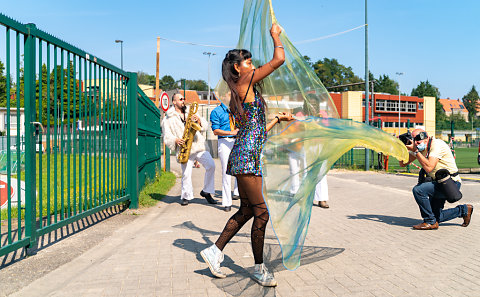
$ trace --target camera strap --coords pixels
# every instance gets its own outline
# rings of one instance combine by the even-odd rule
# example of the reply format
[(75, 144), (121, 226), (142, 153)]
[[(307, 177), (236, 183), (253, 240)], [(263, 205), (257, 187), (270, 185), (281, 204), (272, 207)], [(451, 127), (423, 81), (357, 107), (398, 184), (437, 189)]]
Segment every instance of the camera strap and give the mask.
[(430, 157), (429, 156), (430, 150), (431, 149), (432, 137), (430, 137), (427, 145), (427, 151), (426, 158)]

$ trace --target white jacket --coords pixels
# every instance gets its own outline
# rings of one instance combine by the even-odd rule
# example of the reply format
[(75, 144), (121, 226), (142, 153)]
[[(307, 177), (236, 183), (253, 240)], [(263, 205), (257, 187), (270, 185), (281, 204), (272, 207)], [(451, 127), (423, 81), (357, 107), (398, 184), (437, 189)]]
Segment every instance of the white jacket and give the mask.
[[(179, 152), (180, 147), (175, 143), (176, 138), (182, 138), (184, 131), (184, 125), (181, 118), (179, 113), (174, 109), (176, 108), (172, 107), (167, 110), (164, 118), (161, 123), (164, 140), (165, 145), (171, 150), (175, 150), (177, 157)], [(207, 150), (205, 138), (201, 132), (205, 132), (208, 127), (208, 122), (203, 118), (197, 115), (200, 118), (202, 129), (196, 133), (191, 147), (191, 154)], [(187, 106), (186, 115), (188, 116), (189, 109)]]

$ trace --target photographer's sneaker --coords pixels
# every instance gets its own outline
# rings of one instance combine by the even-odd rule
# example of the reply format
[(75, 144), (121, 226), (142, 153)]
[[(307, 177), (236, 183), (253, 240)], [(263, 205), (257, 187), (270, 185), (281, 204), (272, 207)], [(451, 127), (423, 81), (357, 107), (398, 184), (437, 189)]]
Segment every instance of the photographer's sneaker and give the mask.
[(253, 275), (253, 279), (262, 286), (271, 287), (277, 286), (277, 282), (274, 278), (273, 274), (268, 271), (264, 264), (264, 263), (260, 264), (255, 264), (255, 269)]
[(224, 278), (227, 276), (220, 269), (220, 263), (223, 261), (224, 257), (223, 253), (221, 252), (215, 244), (213, 244), (213, 245), (201, 251), (200, 254), (204, 260), (208, 265), (211, 272), (215, 277), (220, 278)]

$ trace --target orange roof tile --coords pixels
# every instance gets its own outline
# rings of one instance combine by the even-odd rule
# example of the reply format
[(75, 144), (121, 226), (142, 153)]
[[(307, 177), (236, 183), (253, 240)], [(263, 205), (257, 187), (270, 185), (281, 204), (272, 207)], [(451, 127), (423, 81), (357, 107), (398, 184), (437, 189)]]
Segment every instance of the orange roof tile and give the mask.
[(439, 101), (442, 105), (445, 112), (451, 112), (453, 108), (454, 109), (459, 109), (465, 112), (468, 112), (465, 107), (463, 103), (463, 102), (458, 99), (439, 99)]

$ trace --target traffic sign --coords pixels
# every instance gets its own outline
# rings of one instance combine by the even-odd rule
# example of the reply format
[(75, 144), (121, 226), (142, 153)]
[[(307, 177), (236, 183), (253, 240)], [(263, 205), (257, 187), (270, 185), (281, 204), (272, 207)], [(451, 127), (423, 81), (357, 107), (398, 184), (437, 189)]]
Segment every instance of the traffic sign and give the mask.
[(169, 97), (167, 93), (165, 92), (163, 92), (160, 97), (160, 104), (163, 111), (166, 112), (168, 110), (169, 106)]

